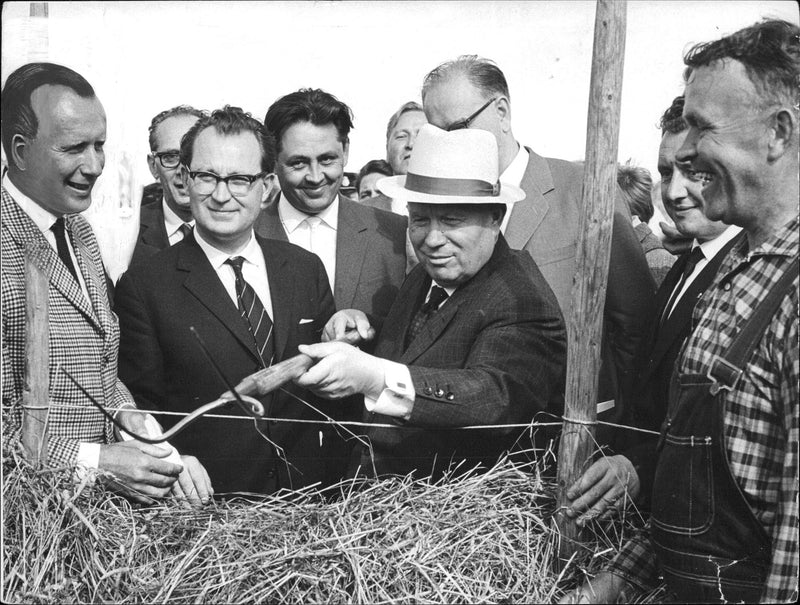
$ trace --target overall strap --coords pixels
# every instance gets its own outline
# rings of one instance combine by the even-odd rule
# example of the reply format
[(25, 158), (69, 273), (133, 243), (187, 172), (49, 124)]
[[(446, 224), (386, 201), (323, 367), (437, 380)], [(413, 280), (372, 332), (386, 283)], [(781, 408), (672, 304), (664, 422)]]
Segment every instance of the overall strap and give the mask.
[(713, 360), (708, 376), (713, 382), (710, 388), (711, 395), (715, 395), (721, 390), (732, 390), (743, 371), (745, 363), (789, 290), (800, 266), (800, 257), (796, 255), (789, 267), (756, 308), (753, 314), (733, 341), (724, 357), (719, 356)]

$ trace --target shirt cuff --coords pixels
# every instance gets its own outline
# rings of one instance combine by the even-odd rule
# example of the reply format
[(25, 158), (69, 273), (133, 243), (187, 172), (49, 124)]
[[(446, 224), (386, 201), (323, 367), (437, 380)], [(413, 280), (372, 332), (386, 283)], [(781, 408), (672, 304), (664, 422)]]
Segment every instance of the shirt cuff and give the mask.
[(86, 469), (97, 469), (99, 466), (99, 461), (101, 444), (97, 443), (80, 442), (76, 461), (76, 465), (80, 466)]
[(384, 372), (384, 388), (377, 398), (365, 394), (364, 401), (367, 411), (408, 420), (412, 414), (415, 398), (415, 393), (408, 366), (384, 359), (382, 361)]

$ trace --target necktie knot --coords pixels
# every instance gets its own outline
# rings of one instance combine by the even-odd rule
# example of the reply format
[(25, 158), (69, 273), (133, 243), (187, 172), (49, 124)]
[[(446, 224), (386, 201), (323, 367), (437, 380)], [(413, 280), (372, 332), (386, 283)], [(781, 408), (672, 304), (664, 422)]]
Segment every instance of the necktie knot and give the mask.
[(236, 273), (237, 277), (241, 275), (244, 261), (244, 257), (237, 256), (236, 257), (232, 257), (226, 260), (225, 262), (233, 267), (235, 273)]
[(705, 259), (705, 256), (700, 246), (696, 246), (696, 247), (692, 249), (683, 272), (683, 277), (688, 278), (694, 270), (697, 265), (700, 261)]
[(437, 309), (448, 297), (446, 290), (436, 285), (434, 285), (431, 290), (428, 300), (423, 306), (422, 308), (424, 312), (429, 313)]
[(178, 230), (182, 235), (185, 240), (193, 230), (193, 226), (188, 223), (182, 223), (178, 229)]

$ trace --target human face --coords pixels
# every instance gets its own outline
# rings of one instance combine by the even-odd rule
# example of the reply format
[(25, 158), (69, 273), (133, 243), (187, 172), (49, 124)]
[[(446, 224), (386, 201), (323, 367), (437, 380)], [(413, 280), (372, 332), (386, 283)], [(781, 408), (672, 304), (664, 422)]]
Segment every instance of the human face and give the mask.
[(723, 222), (709, 220), (703, 212), (704, 204), (702, 193), (702, 181), (688, 166), (679, 164), (676, 160), (676, 153), (685, 140), (687, 131), (677, 133), (667, 133), (662, 137), (658, 159), (658, 170), (661, 177), (661, 197), (666, 211), (678, 230), (685, 236), (695, 238), (702, 242), (714, 239), (728, 227)]
[(379, 173), (368, 173), (362, 177), (359, 183), (359, 201), (380, 195), (380, 191), (378, 190), (376, 185), (378, 180), (386, 177), (386, 175)]
[(233, 254), (241, 250), (251, 237), (252, 227), (260, 212), (266, 205), (270, 188), (269, 177), (256, 179), (246, 195), (232, 196), (226, 184), (220, 180), (211, 194), (200, 194), (187, 172), (203, 171), (213, 173), (221, 177), (237, 174), (254, 175), (261, 173), (261, 150), (255, 135), (249, 132), (227, 135), (218, 133), (214, 127), (207, 127), (199, 133), (194, 143), (191, 166), (182, 170), (185, 185), (188, 190), (191, 203), (191, 210), (196, 222), (196, 228), (204, 239), (222, 251)]
[(441, 287), (456, 287), (468, 281), (486, 264), (492, 255), (500, 231), (500, 220), (495, 218), (490, 211), (457, 204), (428, 204), (409, 202), (409, 237), (418, 259), (432, 279)]
[(404, 113), (400, 116), (394, 128), (389, 134), (387, 141), (387, 160), (396, 175), (402, 175), (407, 174), (409, 161), (416, 137), (421, 126), (427, 123), (427, 119), (422, 111), (411, 110)]
[(17, 134), (12, 141), (12, 151), (18, 171), (17, 185), (21, 191), (46, 210), (57, 216), (81, 212), (87, 209), (91, 203), (91, 191), (104, 166), (105, 161), (104, 148), (106, 136), (106, 117), (101, 103), (96, 97), (82, 98), (68, 87), (57, 85), (42, 85), (31, 94), (31, 105), (38, 121), (37, 135), (31, 139)]
[(348, 144), (340, 142), (337, 128), (332, 124), (318, 126), (308, 122), (298, 122), (286, 129), (281, 140), (276, 169), (282, 192), (291, 205), (301, 212), (312, 215), (317, 214), (333, 204), (341, 185), (348, 156)]
[(164, 199), (168, 206), (185, 221), (191, 220), (190, 200), (177, 166), (170, 168), (164, 167), (154, 154), (161, 153), (179, 153), (181, 139), (198, 120), (197, 116), (185, 115), (173, 115), (157, 125), (154, 135), (155, 147), (148, 156), (148, 163), (152, 176), (163, 185)]
[[(469, 82), (465, 76), (457, 74), (443, 81), (439, 82), (428, 90), (423, 100), (423, 106), (428, 122), (444, 130), (472, 115), (492, 98)], [(510, 128), (510, 115), (507, 111), (507, 100), (503, 97), (498, 97), (495, 101), (478, 114), (470, 121), (469, 128), (486, 130), (495, 135), (499, 148), (503, 149), (506, 135)]]
[(739, 61), (729, 59), (715, 62), (708, 66), (696, 68), (690, 76), (685, 89), (684, 117), (689, 126), (687, 136), (676, 155), (678, 161), (689, 165), (705, 181), (702, 193), (708, 218), (749, 228), (758, 224), (760, 217), (774, 201), (764, 198), (763, 194), (768, 165), (768, 125), (765, 112), (761, 110), (756, 90)]

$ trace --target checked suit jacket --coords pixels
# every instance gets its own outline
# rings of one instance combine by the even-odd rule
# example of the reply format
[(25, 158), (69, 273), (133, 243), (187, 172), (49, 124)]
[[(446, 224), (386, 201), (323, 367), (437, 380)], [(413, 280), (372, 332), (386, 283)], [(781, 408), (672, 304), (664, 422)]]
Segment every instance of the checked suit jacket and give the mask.
[[(121, 327), (120, 376), (142, 408), (188, 413), (220, 396), (227, 389), (189, 330), (193, 325), (209, 348), (224, 377), (234, 385), (261, 368), (254, 341), (245, 321), (193, 235), (136, 265), (123, 275), (117, 287), (116, 308)], [(332, 483), (342, 477), (350, 450), (332, 426), (285, 422), (203, 418), (170, 441), (181, 453), (195, 455), (208, 471), (216, 493), (245, 492), (264, 494), (283, 488), (300, 488), (317, 482)], [(324, 267), (316, 256), (292, 244), (257, 238), (264, 255), (273, 310), (275, 363), (298, 354), (298, 345), (318, 342), (323, 327), (335, 309)], [(268, 418), (319, 420), (324, 418), (300, 400), (342, 420), (347, 404), (324, 402), (290, 383), (274, 394), (261, 398)], [(220, 413), (240, 416), (244, 414), (234, 403)], [(158, 416), (164, 427), (173, 425), (180, 417)]]
[(412, 413), (408, 421), (367, 412), (366, 422), (392, 424), (393, 428), (370, 427), (365, 434), (373, 449), (361, 447), (351, 466), (350, 473), (355, 474), (357, 465), (364, 474), (406, 474), (415, 470), (419, 476), (440, 477), (451, 465), (466, 461), (461, 471), (480, 465), (490, 468), (528, 429), (451, 430), (454, 426), (529, 423), (538, 412), (562, 412), (566, 357), (566, 332), (556, 298), (528, 254), (510, 250), (501, 234), (489, 261), (467, 282), (459, 287), (427, 322), (405, 351), (404, 338), (414, 315), (427, 294), (432, 280), (420, 264), (409, 274), (381, 330), (374, 354), (408, 366), (416, 395)]
[[(337, 309), (358, 309), (370, 315), (376, 325), (380, 324), (390, 308), (405, 277), (406, 269), (406, 231), (407, 221), (405, 217), (366, 206), (340, 196), (337, 231), (336, 272), (334, 279), (334, 297)], [(262, 212), (255, 225), (256, 233), (266, 238), (289, 241), (278, 214), (278, 195)]]
[(124, 403), (134, 404), (130, 394), (117, 377), (119, 330), (117, 320), (109, 306), (105, 275), (98, 245), (89, 223), (80, 215), (65, 215), (66, 231), (72, 242), (79, 270), (86, 284), (89, 300), (85, 298), (79, 285), (35, 224), (3, 187), (2, 192), (2, 281), (2, 397), (4, 430), (9, 429), (14, 433), (20, 428), (22, 416), (21, 401), (25, 359), (25, 299), (24, 254), (28, 250), (33, 261), (48, 278), (49, 328), (49, 380), (48, 461), (51, 466), (71, 465), (75, 462), (80, 442), (109, 443), (114, 442), (113, 427), (61, 370), (66, 370), (81, 384), (95, 401), (112, 411)]
[[(557, 299), (567, 322), (572, 304), (572, 284), (579, 271), (577, 261), (583, 176), (583, 164), (542, 157), (527, 148), (530, 157), (521, 185), (527, 198), (509, 209), (511, 213), (505, 236), (511, 249), (528, 250)], [(615, 407), (599, 416), (599, 420), (616, 422), (624, 411), (623, 391), (633, 378), (636, 350), (645, 334), (652, 311), (653, 299), (656, 287), (640, 244), (631, 224), (630, 212), (618, 194), (615, 204), (604, 314), (600, 372), (598, 388), (598, 402), (615, 399)], [(596, 438), (600, 444), (610, 443), (614, 431), (600, 424), (597, 428)]]
[[(637, 355), (639, 361), (630, 399), (632, 404), (626, 411), (625, 424), (658, 431), (666, 415), (670, 378), (684, 342), (692, 331), (692, 317), (694, 308), (698, 300), (712, 283), (720, 265), (730, 250), (744, 235), (740, 234), (729, 241), (701, 270), (678, 301), (668, 319), (661, 326), (659, 320), (681, 276), (690, 254), (686, 252), (680, 256), (666, 276), (656, 295), (656, 310), (647, 335)], [(616, 448), (633, 462), (641, 482), (641, 493), (649, 495), (655, 468), (657, 437), (624, 430)]]

